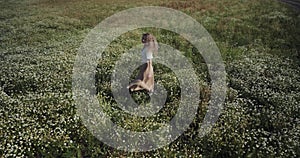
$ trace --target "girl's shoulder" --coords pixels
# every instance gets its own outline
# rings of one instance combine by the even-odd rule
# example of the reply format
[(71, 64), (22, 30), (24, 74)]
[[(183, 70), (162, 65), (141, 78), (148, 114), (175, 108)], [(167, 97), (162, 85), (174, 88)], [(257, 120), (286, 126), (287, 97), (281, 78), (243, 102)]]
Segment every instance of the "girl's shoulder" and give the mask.
[(152, 50), (146, 47), (145, 46), (142, 50), (142, 53), (153, 53)]

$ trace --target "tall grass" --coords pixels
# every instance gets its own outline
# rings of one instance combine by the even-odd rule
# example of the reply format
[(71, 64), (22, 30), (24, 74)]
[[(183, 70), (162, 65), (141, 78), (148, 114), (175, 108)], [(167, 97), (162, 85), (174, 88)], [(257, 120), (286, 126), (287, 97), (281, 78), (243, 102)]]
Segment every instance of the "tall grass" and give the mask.
[[(218, 0), (188, 1), (164, 0), (142, 1), (90, 0), (86, 1), (31, 0), (23, 1), (11, 0), (9, 1), (0, 1), (0, 77), (0, 156), (7, 157), (139, 157), (291, 157), (300, 157), (299, 142), (300, 129), (299, 124), (300, 77), (299, 68), (300, 19), (298, 13), (276, 1), (255, 0), (251, 1), (241, 0)], [(156, 36), (159, 42), (168, 44), (181, 51), (192, 61), (200, 83), (201, 96), (197, 116), (186, 132), (168, 146), (154, 151), (138, 153), (133, 153), (117, 150), (106, 145), (95, 138), (82, 123), (77, 115), (71, 89), (72, 83), (72, 70), (77, 50), (84, 38), (91, 29), (105, 18), (127, 8), (146, 5), (155, 5), (173, 8), (184, 12), (196, 19), (207, 29), (216, 42), (226, 64), (228, 87), (228, 92), (224, 110), (217, 123), (209, 134), (202, 138), (197, 137), (210, 97), (210, 81), (205, 63), (200, 56), (195, 57), (197, 50), (187, 41), (178, 35), (166, 30), (151, 28), (139, 29), (126, 33), (112, 43), (105, 53), (111, 57), (100, 61), (97, 68), (96, 83), (99, 101), (107, 114), (111, 115), (115, 123), (125, 128), (138, 131), (151, 130), (162, 126), (172, 118), (176, 112), (180, 92), (175, 74), (162, 64), (155, 64), (156, 81), (162, 83), (168, 91), (167, 103), (162, 111), (156, 115), (147, 119), (129, 115), (118, 108), (113, 99), (110, 89), (110, 75), (116, 59), (133, 45), (140, 43), (140, 37), (143, 32), (151, 32)], [(135, 100), (143, 105), (147, 103), (148, 96), (142, 92), (132, 94)]]

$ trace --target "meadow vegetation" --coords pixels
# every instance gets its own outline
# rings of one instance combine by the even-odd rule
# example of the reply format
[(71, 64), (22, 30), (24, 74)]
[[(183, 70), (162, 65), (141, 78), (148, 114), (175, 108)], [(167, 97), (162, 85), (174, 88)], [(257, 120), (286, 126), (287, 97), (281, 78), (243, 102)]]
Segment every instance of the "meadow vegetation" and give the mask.
[[(300, 122), (299, 118), (300, 90), (300, 51), (300, 17), (298, 12), (274, 0), (194, 0), (188, 1), (166, 0), (133, 0), (129, 1), (107, 0), (27, 0), (23, 1), (13, 0), (6, 1), (0, 0), (0, 104), (0, 157), (7, 157), (167, 157), (300, 157)], [(205, 114), (210, 97), (210, 80), (205, 62), (194, 47), (187, 41), (178, 35), (167, 30), (152, 28), (139, 29), (126, 33), (111, 43), (103, 54), (106, 58), (98, 62), (96, 77), (97, 96), (106, 113), (111, 116), (115, 123), (127, 129), (138, 131), (152, 130), (164, 125), (173, 117), (176, 112), (180, 98), (180, 90), (176, 76), (170, 69), (161, 64), (154, 63), (155, 80), (163, 85), (169, 91), (165, 106), (159, 113), (147, 119), (130, 115), (120, 109), (114, 101), (110, 88), (110, 78), (115, 62), (121, 54), (140, 43), (141, 33), (150, 32), (154, 34), (159, 42), (167, 44), (179, 50), (192, 61), (200, 83), (200, 99), (198, 113), (187, 131), (169, 145), (157, 150), (142, 153), (117, 150), (106, 145), (94, 137), (82, 123), (76, 112), (76, 106), (72, 97), (72, 77), (73, 65), (78, 49), (88, 32), (105, 18), (119, 11), (133, 7), (147, 5), (162, 6), (180, 10), (194, 18), (205, 27), (214, 39), (219, 48), (226, 67), (228, 88), (224, 110), (211, 132), (202, 138), (198, 136), (202, 120)], [(134, 100), (144, 106), (150, 98), (143, 91), (132, 94)]]

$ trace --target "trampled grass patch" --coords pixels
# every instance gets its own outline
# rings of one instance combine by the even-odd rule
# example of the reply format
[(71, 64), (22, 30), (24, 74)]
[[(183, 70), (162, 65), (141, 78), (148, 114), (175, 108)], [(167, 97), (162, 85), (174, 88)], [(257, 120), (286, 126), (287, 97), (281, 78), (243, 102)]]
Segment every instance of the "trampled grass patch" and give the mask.
[[(184, 1), (168, 0), (139, 1), (93, 0), (84, 1), (74, 0), (67, 1), (49, 0), (29, 0), (23, 1), (12, 0), (8, 1), (0, 1), (0, 77), (0, 156), (7, 157), (151, 157), (299, 157), (299, 139), (300, 131), (299, 124), (300, 78), (299, 65), (300, 21), (298, 13), (276, 1), (255, 0), (251, 1), (243, 0)], [(198, 135), (210, 98), (210, 80), (207, 70), (207, 66), (198, 52), (191, 44), (179, 35), (163, 29), (147, 28), (135, 30), (127, 33), (117, 39), (107, 48), (103, 54), (106, 60), (100, 60), (96, 70), (96, 83), (98, 99), (107, 114), (111, 116), (113, 121), (126, 129), (141, 131), (153, 130), (165, 125), (173, 117), (176, 112), (180, 98), (180, 91), (176, 76), (170, 69), (160, 64), (155, 64), (156, 81), (161, 83), (169, 91), (165, 107), (154, 116), (147, 119), (130, 115), (119, 108), (115, 102), (110, 89), (110, 79), (113, 66), (120, 55), (135, 45), (139, 44), (141, 34), (146, 31), (154, 34), (160, 43), (165, 43), (181, 51), (192, 62), (200, 84), (200, 99), (198, 113), (187, 131), (169, 145), (157, 150), (139, 153), (134, 153), (117, 150), (106, 145), (94, 137), (82, 123), (76, 112), (76, 106), (72, 97), (72, 77), (73, 65), (78, 49), (88, 32), (102, 20), (117, 12), (128, 8), (146, 5), (157, 5), (176, 9), (184, 12), (193, 17), (204, 26), (213, 37), (219, 48), (226, 66), (228, 88), (224, 111), (210, 133), (201, 139)], [(148, 97), (145, 92), (131, 94), (135, 100), (143, 106), (147, 106)]]

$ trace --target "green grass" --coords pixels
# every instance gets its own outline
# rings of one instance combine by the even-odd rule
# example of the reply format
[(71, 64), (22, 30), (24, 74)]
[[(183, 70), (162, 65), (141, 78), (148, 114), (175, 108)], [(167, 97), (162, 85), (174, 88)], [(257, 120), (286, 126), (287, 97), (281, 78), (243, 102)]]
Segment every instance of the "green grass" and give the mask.
[[(0, 104), (0, 157), (7, 157), (25, 156), (32, 157), (180, 157), (300, 157), (299, 139), (300, 131), (299, 123), (300, 81), (299, 63), (300, 23), (299, 13), (276, 1), (252, 0), (206, 0), (200, 1), (192, 0), (187, 2), (172, 0), (137, 1), (97, 0), (80, 1), (76, 0), (31, 0), (21, 1), (13, 0), (5, 1), (1, 0), (0, 5)], [(172, 32), (166, 30), (151, 28), (139, 29), (126, 33), (112, 43), (105, 53), (110, 57), (100, 61), (97, 68), (96, 83), (99, 100), (106, 113), (112, 116), (114, 122), (125, 128), (138, 131), (151, 130), (162, 126), (172, 118), (177, 110), (180, 92), (175, 75), (171, 70), (160, 64), (155, 64), (156, 81), (161, 82), (168, 90), (168, 96), (166, 104), (161, 112), (147, 119), (129, 115), (117, 107), (110, 90), (110, 76), (117, 57), (133, 46), (140, 43), (140, 37), (143, 32), (148, 31), (154, 34), (161, 43), (168, 44), (181, 51), (191, 60), (199, 78), (201, 92), (198, 114), (186, 132), (168, 146), (154, 151), (139, 153), (133, 153), (117, 150), (106, 145), (95, 138), (87, 129), (76, 114), (76, 106), (72, 98), (72, 71), (77, 51), (88, 32), (102, 20), (117, 12), (128, 8), (147, 5), (155, 5), (173, 8), (184, 12), (196, 19), (205, 27), (212, 36), (217, 44), (226, 65), (228, 87), (225, 108), (217, 123), (209, 134), (202, 138), (197, 137), (210, 97), (210, 81), (205, 64), (199, 55), (195, 57), (196, 51), (190, 43)], [(147, 96), (143, 93), (132, 94), (136, 101), (143, 104), (147, 101)]]

